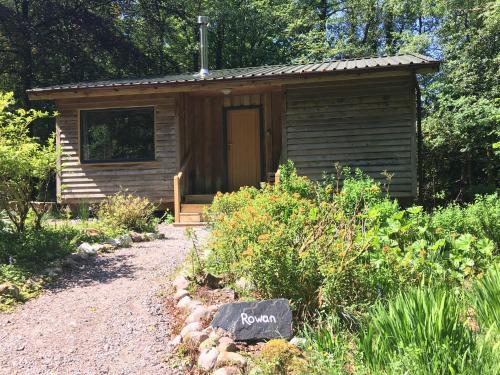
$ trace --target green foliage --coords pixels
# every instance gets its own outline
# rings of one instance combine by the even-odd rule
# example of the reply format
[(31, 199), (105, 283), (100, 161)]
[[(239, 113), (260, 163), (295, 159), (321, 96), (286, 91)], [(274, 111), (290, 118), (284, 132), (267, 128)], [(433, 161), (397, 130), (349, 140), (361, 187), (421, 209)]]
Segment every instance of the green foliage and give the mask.
[(241, 276), (249, 277), (254, 281), (262, 295), (268, 297), (288, 296), (295, 301), (306, 304), (313, 298), (317, 281), (317, 273), (311, 271), (310, 259), (300, 257), (297, 247), (303, 238), (300, 233), (311, 219), (312, 205), (310, 201), (301, 197), (299, 193), (290, 193), (274, 186), (267, 186), (260, 191), (254, 188), (243, 188), (238, 192), (226, 194), (218, 194), (209, 210), (210, 221), (213, 228), (209, 246), (211, 251), (207, 261), (208, 270), (217, 275), (223, 275), (231, 281)]
[(18, 232), (24, 232), (26, 225), (26, 221), (31, 210), (36, 215), (35, 225), (38, 229), (41, 224), (41, 219), (49, 206), (43, 205), (35, 205), (31, 202), (39, 197), (43, 200), (47, 200), (47, 192), (50, 179), (56, 169), (56, 158), (57, 154), (53, 136), (46, 145), (42, 145), (30, 135), (30, 125), (37, 119), (49, 117), (49, 113), (33, 110), (27, 111), (23, 109), (9, 110), (9, 106), (13, 104), (13, 93), (2, 94), (0, 91), (0, 211), (4, 211), (15, 226)]
[(382, 193), (380, 185), (359, 172), (346, 177), (342, 188), (337, 188), (331, 176), (317, 184), (296, 175), (292, 163), (281, 168), (285, 183), (260, 189), (244, 188), (235, 193), (219, 194), (208, 212), (213, 230), (208, 245), (210, 251), (206, 266), (209, 272), (225, 278), (229, 283), (241, 277), (250, 278), (260, 297), (284, 297), (290, 299), (299, 316), (318, 307), (338, 313), (344, 321), (355, 323), (376, 300), (388, 298), (398, 291), (425, 282), (459, 287), (465, 280), (481, 275), (494, 260), (497, 252), (495, 241), (499, 200), (497, 196), (478, 197), (475, 203), (462, 208), (454, 205), (430, 215), (419, 206), (402, 209)]
[(366, 359), (375, 372), (388, 369), (392, 372), (399, 373), (409, 371), (416, 374), (431, 374), (480, 373), (483, 367), (482, 358), (479, 356), (473, 334), (463, 320), (463, 308), (461, 304), (453, 294), (442, 289), (437, 289), (422, 287), (400, 293), (385, 306), (378, 304), (371, 315), (369, 324), (360, 341), (360, 347)]
[(492, 328), (500, 338), (500, 265), (497, 264), (489, 269), (483, 278), (475, 282), (473, 289), (474, 307), (480, 327), (485, 331)]
[(81, 231), (70, 225), (60, 225), (56, 226), (48, 225), (44, 225), (38, 230), (29, 229), (21, 233), (6, 231), (0, 232), (0, 263), (9, 263), (13, 258), (17, 263), (37, 269), (44, 266), (51, 261), (62, 257), (70, 253), (75, 249), (76, 239)]
[(128, 230), (132, 230), (142, 232), (156, 232), (158, 222), (154, 216), (154, 212), (156, 208), (147, 198), (143, 197), (135, 196), (126, 192), (119, 192), (114, 195), (106, 197), (99, 205), (97, 211), (97, 217), (105, 225), (116, 229), (120, 228)]
[(41, 289), (41, 282), (32, 271), (22, 266), (14, 265), (0, 264), (0, 284), (7, 283), (13, 285), (19, 289), (19, 296), (5, 295), (0, 295), (0, 312), (7, 311), (20, 301), (25, 301), (38, 295)]

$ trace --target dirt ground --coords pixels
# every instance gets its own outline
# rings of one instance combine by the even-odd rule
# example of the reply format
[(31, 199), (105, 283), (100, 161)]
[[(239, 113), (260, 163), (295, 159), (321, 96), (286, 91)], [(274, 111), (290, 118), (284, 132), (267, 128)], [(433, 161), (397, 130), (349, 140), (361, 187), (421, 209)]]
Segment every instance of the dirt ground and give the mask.
[(165, 360), (169, 356), (167, 343), (170, 337), (171, 320), (164, 309), (163, 296), (172, 290), (169, 281), (171, 275), (187, 254), (191, 244), (184, 234), (184, 229), (164, 226), (159, 229), (166, 235), (166, 239), (134, 244), (131, 248), (121, 249), (112, 254), (103, 255), (88, 261), (81, 269), (68, 271), (59, 281), (49, 286), (42, 296), (28, 302), (10, 313), (0, 313), (0, 374), (176, 374), (180, 371), (170, 367)]

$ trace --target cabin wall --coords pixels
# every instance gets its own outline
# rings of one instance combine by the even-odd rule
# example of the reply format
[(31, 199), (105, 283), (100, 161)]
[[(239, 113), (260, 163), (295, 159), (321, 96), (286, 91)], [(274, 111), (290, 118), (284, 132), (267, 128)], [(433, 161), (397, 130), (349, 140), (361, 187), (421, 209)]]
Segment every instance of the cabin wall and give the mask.
[(183, 109), (184, 113), (181, 117), (185, 119), (180, 131), (183, 137), (181, 143), (184, 150), (182, 154), (184, 158), (190, 154), (192, 158), (189, 193), (203, 194), (214, 193), (218, 191), (225, 191), (226, 163), (224, 156), (224, 136), (223, 132), (224, 114), (224, 109), (235, 107), (256, 106), (261, 107), (264, 132), (264, 141), (265, 169), (266, 173), (277, 170), (281, 152), (281, 138), (282, 92), (268, 92), (236, 95), (185, 95)]
[[(140, 196), (145, 196), (157, 203), (167, 204), (173, 201), (173, 177), (178, 169), (178, 161), (176, 139), (178, 123), (178, 112), (176, 108), (176, 97), (171, 95), (159, 95), (149, 94), (140, 96), (72, 99), (60, 100), (56, 103), (60, 114), (57, 119), (56, 126), (57, 143), (61, 146), (60, 164), (61, 168), (57, 181), (58, 200), (65, 204), (74, 204), (82, 201), (89, 202), (94, 202), (123, 189)], [(80, 164), (79, 125), (79, 109), (119, 108), (136, 107), (139, 106), (155, 106), (155, 152), (156, 160), (146, 162), (102, 163)]]
[(394, 174), (390, 186), (391, 195), (398, 197), (411, 197), (416, 195), (416, 153), (415, 104), (413, 76), (409, 73), (401, 76), (343, 81), (311, 85), (291, 86), (287, 88), (283, 143), (284, 159), (290, 159), (294, 161), (299, 174), (308, 176), (313, 179), (320, 179), (323, 171), (334, 172), (334, 163), (338, 162), (343, 166), (359, 167), (378, 181), (386, 181), (381, 174), (384, 170)]

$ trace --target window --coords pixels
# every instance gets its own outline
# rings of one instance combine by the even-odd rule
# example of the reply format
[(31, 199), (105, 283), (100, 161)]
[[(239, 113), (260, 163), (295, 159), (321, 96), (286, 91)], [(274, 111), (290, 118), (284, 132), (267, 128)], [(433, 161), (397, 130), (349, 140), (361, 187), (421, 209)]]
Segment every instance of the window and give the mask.
[(154, 107), (145, 108), (108, 109), (92, 110), (80, 110), (81, 162), (113, 162), (154, 160), (155, 156), (154, 149)]

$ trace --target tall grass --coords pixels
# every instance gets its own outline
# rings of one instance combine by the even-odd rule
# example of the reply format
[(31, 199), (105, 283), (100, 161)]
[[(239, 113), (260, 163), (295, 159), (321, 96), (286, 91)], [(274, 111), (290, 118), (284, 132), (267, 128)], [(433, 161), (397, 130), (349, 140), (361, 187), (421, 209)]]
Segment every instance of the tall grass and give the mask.
[(350, 333), (342, 326), (341, 321), (337, 315), (326, 315), (319, 317), (317, 321), (313, 323), (305, 322), (299, 335), (306, 339), (306, 349), (305, 354), (308, 364), (301, 373), (308, 374), (342, 374), (346, 372), (345, 370), (351, 366), (355, 360), (351, 352), (349, 343), (350, 339)]
[(472, 332), (466, 325), (464, 319), (464, 309), (453, 293), (442, 289), (435, 289), (420, 287), (405, 293), (401, 291), (386, 307), (381, 304), (376, 305), (367, 329), (361, 334), (360, 347), (366, 361), (375, 372), (407, 372), (413, 374), (439, 374), (480, 373), (482, 362), (478, 355), (475, 338)]
[(480, 328), (483, 330), (487, 330), (491, 328), (500, 333), (500, 265), (496, 265), (488, 270), (483, 278), (475, 283), (473, 289), (473, 294), (474, 306)]

